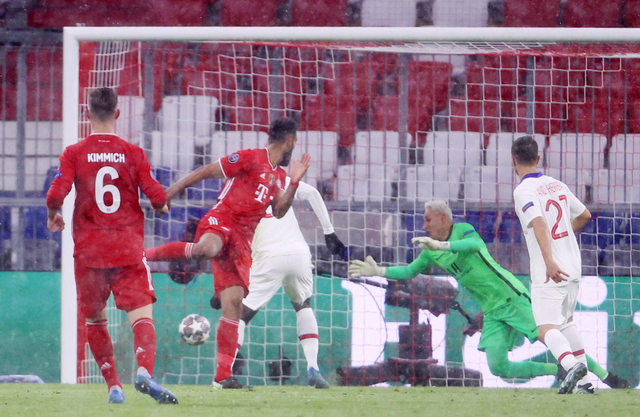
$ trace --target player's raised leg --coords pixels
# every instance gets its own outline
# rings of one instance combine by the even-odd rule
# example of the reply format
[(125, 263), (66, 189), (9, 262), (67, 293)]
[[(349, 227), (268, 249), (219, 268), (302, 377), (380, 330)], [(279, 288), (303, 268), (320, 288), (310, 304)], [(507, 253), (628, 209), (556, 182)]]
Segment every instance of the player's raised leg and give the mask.
[(176, 396), (171, 392), (157, 383), (153, 378), (153, 369), (155, 361), (156, 349), (156, 335), (155, 328), (152, 316), (152, 303), (127, 312), (134, 336), (134, 352), (136, 356), (138, 364), (138, 369), (134, 385), (139, 392), (149, 395), (153, 398), (160, 404), (179, 404)]
[(145, 249), (145, 255), (148, 261), (155, 261), (159, 262), (185, 259), (204, 260), (213, 258), (219, 253), (223, 246), (223, 243), (220, 237), (214, 233), (204, 233), (196, 243), (186, 242), (172, 242), (152, 248)]

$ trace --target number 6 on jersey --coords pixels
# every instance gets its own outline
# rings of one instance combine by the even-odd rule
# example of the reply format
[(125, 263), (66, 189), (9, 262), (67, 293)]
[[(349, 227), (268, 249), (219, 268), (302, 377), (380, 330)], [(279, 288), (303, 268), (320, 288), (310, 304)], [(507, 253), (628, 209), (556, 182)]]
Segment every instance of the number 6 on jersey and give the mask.
[[(96, 175), (95, 186), (95, 196), (97, 205), (100, 211), (107, 214), (115, 213), (119, 209), (121, 202), (120, 192), (116, 186), (112, 184), (104, 185), (105, 176), (109, 175), (112, 180), (119, 178), (119, 175), (116, 169), (110, 166), (105, 166), (100, 168)], [(109, 206), (105, 203), (104, 196), (108, 193), (112, 194), (112, 202)]]

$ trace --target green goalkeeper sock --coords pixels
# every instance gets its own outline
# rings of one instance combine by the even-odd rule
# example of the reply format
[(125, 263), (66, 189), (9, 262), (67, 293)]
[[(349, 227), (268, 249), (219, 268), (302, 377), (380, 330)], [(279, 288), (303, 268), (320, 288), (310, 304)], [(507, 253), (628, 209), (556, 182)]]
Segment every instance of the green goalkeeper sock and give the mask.
[(557, 366), (553, 364), (532, 361), (512, 362), (508, 361), (508, 349), (505, 347), (488, 347), (485, 349), (490, 370), (494, 375), (507, 378), (530, 379), (537, 376), (548, 375), (557, 375)]
[(608, 371), (603, 368), (592, 358), (588, 355), (586, 355), (588, 370), (596, 375), (600, 380), (604, 380), (608, 374)]

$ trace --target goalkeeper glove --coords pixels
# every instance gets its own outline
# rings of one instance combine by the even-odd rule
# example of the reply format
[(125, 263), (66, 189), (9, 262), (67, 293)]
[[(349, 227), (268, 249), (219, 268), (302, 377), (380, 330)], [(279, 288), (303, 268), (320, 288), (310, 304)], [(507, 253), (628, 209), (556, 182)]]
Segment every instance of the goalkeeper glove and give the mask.
[(327, 247), (331, 253), (335, 255), (344, 253), (345, 248), (344, 244), (340, 240), (335, 233), (325, 234), (325, 242)]
[(349, 266), (348, 271), (351, 277), (370, 276), (379, 276), (384, 277), (386, 272), (386, 268), (378, 266), (374, 259), (370, 256), (367, 256), (364, 262), (359, 260), (354, 260)]
[(435, 251), (446, 251), (450, 250), (450, 242), (446, 241), (441, 241), (435, 240), (429, 237), (415, 237), (411, 240), (413, 244), (417, 244), (421, 249)]

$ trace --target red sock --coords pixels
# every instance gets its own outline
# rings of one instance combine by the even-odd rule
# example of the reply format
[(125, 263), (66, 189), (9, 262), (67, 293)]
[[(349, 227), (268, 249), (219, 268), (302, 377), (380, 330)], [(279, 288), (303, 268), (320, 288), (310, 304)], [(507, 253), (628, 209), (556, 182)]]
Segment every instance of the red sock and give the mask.
[(173, 242), (167, 244), (161, 245), (157, 247), (151, 248), (145, 250), (145, 256), (148, 261), (170, 261), (184, 259), (192, 259), (191, 253), (194, 243), (184, 242)]
[(215, 380), (218, 382), (222, 381), (232, 376), (232, 367), (235, 357), (238, 341), (238, 331), (239, 321), (233, 320), (223, 317), (220, 320), (217, 332), (217, 340), (216, 340), (218, 349), (217, 358), (217, 370)]
[(156, 352), (156, 338), (155, 327), (152, 318), (140, 318), (133, 323), (132, 328), (134, 336), (134, 351), (138, 362), (138, 366), (146, 369), (152, 378)]
[(87, 339), (92, 353), (100, 369), (109, 389), (115, 385), (122, 387), (121, 383), (119, 382), (113, 357), (113, 345), (107, 329), (107, 319), (95, 322), (86, 322), (87, 330)]

